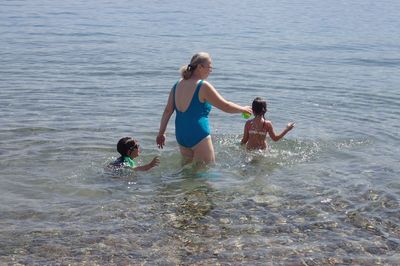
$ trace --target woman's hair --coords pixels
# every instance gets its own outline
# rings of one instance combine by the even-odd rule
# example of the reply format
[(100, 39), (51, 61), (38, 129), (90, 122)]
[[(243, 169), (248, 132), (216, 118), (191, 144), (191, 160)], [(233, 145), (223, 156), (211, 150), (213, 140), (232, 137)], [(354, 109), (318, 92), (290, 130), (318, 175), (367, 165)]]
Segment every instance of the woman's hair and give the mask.
[(252, 105), (252, 109), (253, 113), (255, 116), (260, 115), (264, 116), (267, 110), (267, 105), (266, 100), (263, 99), (259, 97), (256, 97), (253, 101)]
[(182, 66), (180, 69), (180, 71), (182, 78), (186, 80), (190, 78), (195, 70), (199, 64), (203, 64), (210, 60), (210, 56), (208, 53), (204, 52), (198, 52), (200, 53), (196, 53), (192, 58), (189, 65)]
[(117, 146), (117, 150), (121, 155), (122, 156), (128, 156), (128, 154), (127, 154), (130, 148), (131, 148), (137, 144), (135, 140), (130, 137), (124, 137), (119, 140)]

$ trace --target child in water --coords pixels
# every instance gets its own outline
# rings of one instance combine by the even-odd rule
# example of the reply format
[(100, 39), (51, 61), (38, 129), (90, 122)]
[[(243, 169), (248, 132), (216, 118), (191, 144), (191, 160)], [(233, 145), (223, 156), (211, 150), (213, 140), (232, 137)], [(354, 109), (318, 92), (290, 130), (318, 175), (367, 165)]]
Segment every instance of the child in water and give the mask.
[(159, 156), (154, 157), (152, 161), (146, 165), (138, 166), (134, 159), (139, 156), (140, 150), (139, 145), (137, 141), (130, 137), (125, 137), (120, 139), (117, 145), (117, 150), (121, 155), (116, 161), (111, 164), (112, 167), (128, 167), (134, 170), (139, 171), (146, 171), (158, 165), (159, 165)]
[(267, 133), (270, 137), (274, 141), (278, 141), (289, 132), (296, 125), (292, 122), (287, 125), (286, 129), (277, 135), (274, 131), (271, 121), (265, 120), (265, 114), (267, 111), (267, 105), (266, 101), (259, 97), (256, 97), (253, 101), (252, 106), (252, 110), (255, 117), (247, 121), (244, 128), (244, 133), (240, 144), (247, 144), (246, 148), (250, 150), (266, 149), (268, 146), (266, 140)]

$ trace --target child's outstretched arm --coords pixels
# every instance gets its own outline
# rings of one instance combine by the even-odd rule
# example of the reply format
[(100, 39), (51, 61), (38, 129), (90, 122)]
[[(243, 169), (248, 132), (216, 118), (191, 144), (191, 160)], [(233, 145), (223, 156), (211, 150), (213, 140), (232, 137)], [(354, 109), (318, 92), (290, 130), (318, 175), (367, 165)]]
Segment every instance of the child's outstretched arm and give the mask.
[(247, 143), (249, 138), (249, 132), (250, 122), (248, 121), (245, 123), (243, 136), (241, 141), (241, 145), (243, 145)]
[(291, 130), (294, 128), (295, 123), (293, 122), (288, 123), (288, 124), (286, 127), (280, 134), (276, 135), (276, 133), (275, 133), (271, 122), (269, 121), (266, 122), (266, 123), (269, 135), (273, 141), (277, 141), (279, 140), (284, 136)]
[(154, 167), (158, 165), (160, 161), (158, 156), (155, 156), (151, 162), (147, 164), (142, 166), (138, 166), (134, 168), (134, 170), (139, 171), (145, 171), (149, 170)]

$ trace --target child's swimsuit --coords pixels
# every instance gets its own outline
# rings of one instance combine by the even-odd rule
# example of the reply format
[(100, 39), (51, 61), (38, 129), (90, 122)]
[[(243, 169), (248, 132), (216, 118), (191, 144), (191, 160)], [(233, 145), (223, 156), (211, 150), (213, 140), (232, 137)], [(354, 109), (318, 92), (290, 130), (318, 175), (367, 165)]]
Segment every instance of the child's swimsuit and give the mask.
[(197, 144), (206, 137), (210, 134), (210, 128), (209, 124), (208, 115), (211, 110), (212, 105), (207, 102), (202, 103), (199, 99), (199, 91), (203, 83), (203, 80), (200, 80), (197, 85), (189, 106), (185, 112), (181, 112), (176, 108), (175, 99), (175, 93), (178, 82), (173, 86), (174, 107), (176, 111), (175, 128), (177, 141), (180, 145), (184, 147), (191, 148)]
[(120, 156), (116, 161), (112, 163), (112, 166), (117, 167), (119, 167), (128, 166), (133, 168), (137, 166), (136, 165), (135, 161), (130, 158), (131, 157), (125, 156)]
[(265, 126), (264, 128), (265, 123), (264, 122), (263, 126), (261, 130), (256, 130), (254, 125), (253, 122), (253, 121), (250, 122), (251, 124), (249, 131), (249, 134), (253, 134), (265, 136), (268, 134), (266, 133), (268, 132), (264, 131)]

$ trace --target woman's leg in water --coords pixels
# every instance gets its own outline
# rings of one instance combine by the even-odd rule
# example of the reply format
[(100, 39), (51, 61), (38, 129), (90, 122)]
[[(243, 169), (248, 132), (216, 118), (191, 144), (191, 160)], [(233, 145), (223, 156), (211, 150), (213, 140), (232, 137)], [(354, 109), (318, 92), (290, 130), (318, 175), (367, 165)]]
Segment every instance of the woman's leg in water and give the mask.
[(198, 144), (193, 147), (193, 160), (200, 163), (208, 164), (213, 163), (215, 162), (215, 158), (213, 145), (212, 143), (211, 136), (209, 135), (198, 143)]
[(193, 153), (192, 149), (184, 147), (180, 145), (179, 144), (181, 154), (182, 156), (182, 166), (186, 165), (187, 164), (192, 162), (194, 153)]

